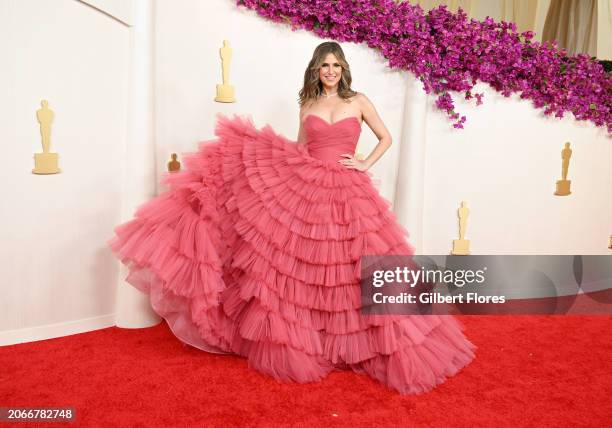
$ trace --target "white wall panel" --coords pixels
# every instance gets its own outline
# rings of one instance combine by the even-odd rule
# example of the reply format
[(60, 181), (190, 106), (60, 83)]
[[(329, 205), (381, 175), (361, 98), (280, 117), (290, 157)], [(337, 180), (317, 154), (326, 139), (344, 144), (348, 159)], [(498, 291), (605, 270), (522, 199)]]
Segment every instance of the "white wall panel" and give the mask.
[[(21, 0), (0, 2), (0, 26), (3, 54), (0, 58), (0, 91), (4, 96), (0, 108), (0, 143), (4, 160), (1, 172), (0, 262), (0, 343), (13, 341), (18, 335), (15, 330), (24, 332), (22, 340), (37, 336), (35, 329), (66, 324), (71, 332), (75, 321), (83, 320), (86, 329), (112, 323), (107, 316), (114, 312), (117, 265), (105, 247), (104, 240), (119, 218), (121, 202), (121, 180), (126, 139), (129, 42), (129, 28), (95, 9), (73, 0), (57, 0), (51, 1)], [(59, 153), (60, 174), (44, 176), (31, 174), (34, 153), (43, 151), (36, 115), (41, 99), (47, 99), (55, 115), (51, 138), (51, 151)], [(106, 321), (91, 323), (92, 318)]]

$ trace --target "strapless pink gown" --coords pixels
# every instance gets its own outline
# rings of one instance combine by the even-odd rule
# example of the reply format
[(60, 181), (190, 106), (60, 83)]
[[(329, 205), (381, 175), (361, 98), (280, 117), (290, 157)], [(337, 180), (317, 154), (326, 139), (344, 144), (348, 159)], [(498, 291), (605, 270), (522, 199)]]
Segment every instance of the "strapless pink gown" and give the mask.
[(317, 116), (309, 115), (304, 122), (308, 144), (301, 146), (275, 132), (269, 125), (257, 130), (251, 120), (237, 116), (231, 119), (218, 113), (214, 140), (201, 143), (198, 152), (183, 155), (184, 171), (164, 174), (163, 182), (170, 189), (139, 207), (131, 220), (114, 228), (116, 235), (107, 243), (131, 272), (125, 280), (149, 295), (153, 309), (166, 320), (175, 335), (183, 342), (209, 352), (229, 353), (247, 357), (249, 366), (282, 381), (310, 382), (321, 379), (335, 369), (350, 369), (368, 375), (405, 395), (427, 392), (473, 360), (475, 346), (464, 337), (461, 324), (450, 315), (361, 316), (360, 255), (413, 254), (405, 229), (398, 224), (389, 204), (373, 186), (370, 174), (349, 169), (337, 162), (342, 153), (353, 153), (362, 128), (357, 118), (347, 118), (332, 124)]

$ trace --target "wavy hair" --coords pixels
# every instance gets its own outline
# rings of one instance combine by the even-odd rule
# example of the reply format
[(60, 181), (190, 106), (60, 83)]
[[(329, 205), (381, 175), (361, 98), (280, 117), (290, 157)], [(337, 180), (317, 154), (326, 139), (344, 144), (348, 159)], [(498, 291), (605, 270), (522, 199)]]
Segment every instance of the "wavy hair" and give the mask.
[(330, 41), (319, 44), (314, 51), (311, 59), (305, 71), (303, 87), (299, 92), (299, 105), (302, 106), (317, 99), (323, 93), (323, 86), (320, 80), (319, 71), (327, 55), (330, 53), (334, 54), (342, 68), (341, 77), (338, 86), (338, 96), (343, 99), (349, 99), (358, 93), (351, 89), (351, 85), (352, 79), (349, 65), (345, 58), (344, 53), (341, 47), (337, 42)]

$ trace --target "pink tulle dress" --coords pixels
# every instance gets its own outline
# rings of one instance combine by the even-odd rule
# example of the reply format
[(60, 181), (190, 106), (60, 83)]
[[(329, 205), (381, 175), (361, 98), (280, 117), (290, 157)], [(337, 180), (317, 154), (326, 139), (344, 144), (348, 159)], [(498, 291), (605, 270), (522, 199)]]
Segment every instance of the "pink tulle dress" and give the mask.
[(308, 144), (300, 145), (275, 132), (269, 124), (258, 130), (250, 119), (237, 116), (230, 118), (218, 113), (214, 139), (200, 143), (199, 151), (183, 155), (184, 170), (165, 174), (162, 182), (170, 188), (138, 208), (133, 219), (116, 227), (109, 246), (130, 271), (126, 281), (149, 295), (153, 309), (166, 320), (175, 335), (182, 341), (203, 351), (233, 354), (247, 358), (250, 367), (281, 381), (312, 382), (323, 378), (334, 369), (349, 369), (368, 375), (402, 394), (426, 393), (473, 360), (475, 346), (464, 337), (462, 324), (450, 315), (388, 315), (366, 316), (361, 315), (360, 262), (361, 255), (414, 254), (405, 229), (398, 224), (388, 201), (382, 198), (372, 183), (370, 173), (350, 169), (337, 162), (343, 153), (354, 153), (361, 130), (359, 119), (351, 117), (332, 123), (312, 114), (306, 117), (304, 125)]

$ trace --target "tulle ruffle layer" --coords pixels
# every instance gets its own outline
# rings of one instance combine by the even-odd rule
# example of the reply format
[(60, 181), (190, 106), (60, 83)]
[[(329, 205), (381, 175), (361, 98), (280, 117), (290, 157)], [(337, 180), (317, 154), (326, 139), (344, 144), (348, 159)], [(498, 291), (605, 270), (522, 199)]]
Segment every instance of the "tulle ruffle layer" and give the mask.
[(389, 203), (378, 195), (369, 174), (309, 156), (306, 149), (277, 134), (269, 125), (258, 130), (249, 119), (219, 115), (214, 140), (201, 143), (198, 152), (184, 155), (184, 171), (164, 174), (163, 182), (170, 189), (138, 208), (133, 219), (115, 228), (116, 235), (108, 244), (130, 271), (127, 281), (149, 295), (153, 309), (166, 319), (175, 334), (185, 342), (209, 352), (232, 353), (246, 357), (251, 368), (283, 381), (307, 382), (321, 379), (333, 369), (346, 366), (367, 374), (402, 393), (420, 393), (431, 389), (471, 361), (475, 347), (463, 336), (461, 324), (451, 316), (362, 316), (359, 279), (361, 255), (412, 254), (406, 231), (396, 220)]

